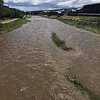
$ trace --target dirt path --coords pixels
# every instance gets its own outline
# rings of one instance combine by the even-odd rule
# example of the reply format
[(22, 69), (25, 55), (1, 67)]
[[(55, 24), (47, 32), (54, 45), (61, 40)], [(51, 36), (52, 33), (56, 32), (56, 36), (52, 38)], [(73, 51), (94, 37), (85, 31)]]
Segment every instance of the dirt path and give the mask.
[(10, 23), (14, 21), (18, 20), (18, 18), (15, 18), (11, 20), (5, 20), (7, 21), (0, 22), (1, 24), (5, 24)]
[[(82, 31), (75, 28), (66, 25), (56, 20), (48, 19), (40, 17), (35, 16), (31, 18), (31, 22), (30, 22), (15, 30), (0, 37), (0, 99), (3, 100), (89, 100), (88, 96), (86, 95), (82, 95), (80, 91), (73, 86), (70, 82), (65, 79), (64, 75), (68, 68), (72, 65), (72, 61), (75, 62), (73, 61), (77, 59), (82, 56), (83, 56), (83, 52), (87, 52), (85, 50), (83, 51), (79, 51), (82, 49), (80, 45), (81, 44), (77, 44), (78, 39), (82, 40), (76, 36), (83, 33), (81, 32)], [(51, 33), (52, 31), (56, 32), (61, 38), (66, 40), (67, 44), (76, 49), (75, 51), (66, 52), (56, 47), (56, 46), (52, 41), (51, 37)], [(90, 37), (95, 37), (95, 43), (97, 39), (99, 42), (99, 37), (86, 32), (84, 35), (86, 34), (92, 36)], [(77, 39), (73, 42), (75, 38), (77, 38)], [(98, 47), (96, 49), (98, 52)], [(81, 35), (80, 36), (82, 39)]]

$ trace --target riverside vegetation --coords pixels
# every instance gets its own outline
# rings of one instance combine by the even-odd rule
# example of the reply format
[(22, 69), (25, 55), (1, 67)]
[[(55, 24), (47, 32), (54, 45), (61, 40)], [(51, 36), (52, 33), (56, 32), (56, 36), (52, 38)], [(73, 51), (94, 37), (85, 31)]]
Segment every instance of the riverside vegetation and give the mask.
[(0, 35), (1, 35), (8, 32), (20, 27), (24, 24), (30, 21), (24, 18), (22, 19), (17, 19), (17, 20), (10, 23), (4, 24), (0, 24)]
[(67, 46), (64, 40), (60, 40), (56, 33), (54, 32), (50, 33), (52, 34), (52, 38), (53, 42), (58, 46), (56, 47), (59, 47), (66, 51), (72, 50), (72, 48)]
[(91, 16), (93, 17), (85, 16), (64, 16), (60, 17), (57, 19), (67, 24), (74, 26), (78, 28), (84, 29), (95, 33), (100, 34), (100, 18), (99, 17), (95, 17)]
[(76, 75), (73, 80), (68, 74), (64, 74), (64, 75), (67, 79), (68, 80), (77, 88), (80, 90), (83, 95), (86, 93), (86, 95), (87, 93), (90, 99), (91, 100), (100, 100), (100, 97), (94, 94), (94, 92), (92, 92), (89, 88), (84, 85), (78, 80), (77, 81)]
[[(24, 18), (24, 17), (26, 13), (23, 11), (17, 10), (19, 9), (11, 8), (9, 7), (4, 5), (4, 0), (0, 0), (0, 35), (4, 33), (8, 32), (21, 26), (21, 25), (26, 23), (27, 22), (29, 21)], [(11, 22), (2, 24), (2, 22), (7, 22), (8, 20), (11, 21)], [(12, 22), (11, 19), (12, 21), (14, 19), (19, 19), (17, 20)]]

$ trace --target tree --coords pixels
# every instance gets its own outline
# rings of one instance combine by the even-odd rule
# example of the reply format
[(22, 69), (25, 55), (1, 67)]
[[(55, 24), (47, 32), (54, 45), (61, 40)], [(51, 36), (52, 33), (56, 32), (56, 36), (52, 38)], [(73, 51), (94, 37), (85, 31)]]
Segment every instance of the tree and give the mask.
[(3, 0), (0, 0), (0, 6), (3, 6), (4, 2)]
[(13, 18), (24, 18), (22, 17), (26, 14), (25, 13), (24, 11), (20, 11), (20, 10), (14, 8), (10, 8), (7, 6), (3, 6), (4, 1), (2, 0), (0, 0), (0, 19)]

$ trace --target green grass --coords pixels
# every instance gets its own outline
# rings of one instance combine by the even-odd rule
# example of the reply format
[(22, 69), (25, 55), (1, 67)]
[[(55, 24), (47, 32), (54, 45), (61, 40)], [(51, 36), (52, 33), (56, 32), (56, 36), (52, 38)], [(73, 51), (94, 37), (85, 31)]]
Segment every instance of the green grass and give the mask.
[(55, 15), (51, 16), (49, 16), (49, 18), (54, 19), (56, 19), (58, 17)]
[(33, 16), (30, 15), (28, 15), (23, 18), (31, 18)]
[(63, 16), (60, 18), (65, 19), (69, 19), (76, 20), (80, 20), (83, 21), (81, 20), (85, 21), (83, 20), (96, 21), (100, 21), (100, 17), (88, 16)]
[(0, 27), (0, 35), (1, 35), (8, 32), (20, 27), (24, 24), (28, 22), (29, 22), (29, 20), (23, 19), (19, 19), (15, 21), (7, 24), (1, 24)]
[(42, 17), (53, 19), (57, 19), (57, 15), (47, 16), (49, 15), (39, 15)]
[(57, 37), (56, 33), (52, 32), (51, 35), (52, 33), (52, 39), (55, 44), (59, 47), (66, 51), (68, 51), (72, 49), (72, 48), (66, 46), (65, 41), (64, 40), (60, 40), (58, 36)]
[[(98, 17), (88, 17), (82, 16), (84, 17), (80, 16), (70, 16), (66, 17), (61, 17), (57, 19), (63, 22), (72, 26), (74, 26), (78, 28), (84, 29), (95, 33), (100, 34), (100, 22), (100, 18)], [(98, 22), (94, 24), (93, 25), (92, 21), (99, 21), (99, 22)]]
[(82, 94), (86, 94), (84, 93), (88, 94), (88, 95), (90, 99), (91, 100), (100, 100), (100, 97), (96, 95), (88, 88), (80, 82), (75, 78), (76, 79), (72, 79), (68, 76), (70, 75), (65, 75), (63, 76), (67, 77), (68, 80), (73, 84), (74, 84), (74, 86), (80, 90)]

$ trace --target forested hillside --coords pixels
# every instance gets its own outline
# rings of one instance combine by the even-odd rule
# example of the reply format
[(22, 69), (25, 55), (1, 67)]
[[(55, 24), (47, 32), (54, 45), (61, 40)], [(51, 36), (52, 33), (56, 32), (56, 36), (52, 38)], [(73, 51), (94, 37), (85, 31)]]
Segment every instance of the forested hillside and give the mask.
[(13, 18), (22, 18), (23, 17), (25, 13), (22, 11), (18, 10), (14, 8), (10, 8), (7, 6), (2, 5), (4, 4), (4, 1), (2, 0), (0, 0), (0, 19)]

